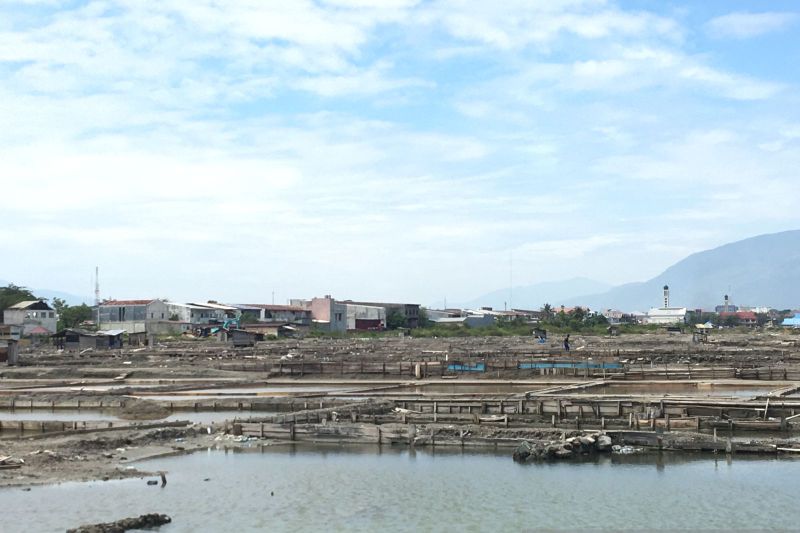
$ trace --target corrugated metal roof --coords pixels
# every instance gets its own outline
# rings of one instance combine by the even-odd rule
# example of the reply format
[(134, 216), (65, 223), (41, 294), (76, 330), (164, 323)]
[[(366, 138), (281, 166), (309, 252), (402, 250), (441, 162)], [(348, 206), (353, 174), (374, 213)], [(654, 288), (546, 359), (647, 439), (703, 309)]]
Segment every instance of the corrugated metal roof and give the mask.
[(687, 311), (687, 308), (651, 308), (646, 315), (649, 317), (657, 316), (680, 317), (686, 315)]
[(273, 311), (285, 311), (306, 312), (310, 312), (310, 309), (298, 306), (284, 305), (256, 304), (242, 304), (238, 307), (240, 308), (261, 309)]
[(31, 301), (26, 301), (20, 302), (9, 307), (7, 308), (10, 309), (25, 309), (35, 304), (37, 304), (41, 302), (40, 300), (33, 300)]
[(109, 336), (115, 336), (120, 335), (126, 332), (126, 330), (122, 329), (115, 329), (111, 330), (101, 330), (97, 332), (99, 334)]
[(126, 306), (143, 305), (147, 305), (157, 300), (155, 299), (149, 299), (147, 300), (107, 300), (100, 303), (100, 306)]
[(228, 311), (235, 311), (237, 308), (230, 306), (221, 304), (209, 303), (203, 303), (191, 302), (190, 305), (194, 305), (196, 306), (214, 309)]

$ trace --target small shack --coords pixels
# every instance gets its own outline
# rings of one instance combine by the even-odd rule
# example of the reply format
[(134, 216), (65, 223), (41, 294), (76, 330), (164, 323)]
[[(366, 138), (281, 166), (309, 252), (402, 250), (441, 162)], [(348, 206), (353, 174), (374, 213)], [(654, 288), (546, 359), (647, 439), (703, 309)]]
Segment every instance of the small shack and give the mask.
[(241, 329), (251, 332), (261, 334), (266, 338), (270, 337), (279, 338), (290, 337), (295, 335), (297, 331), (297, 327), (286, 323), (257, 323), (244, 325)]
[(122, 349), (124, 329), (117, 329), (114, 330), (102, 330), (92, 334), (81, 335), (80, 342), (81, 351), (88, 348), (98, 350)]
[(77, 329), (66, 329), (51, 336), (58, 348), (68, 351), (82, 351), (87, 349), (98, 350), (118, 349), (122, 348), (124, 330), (118, 329), (93, 332)]
[(250, 331), (242, 329), (231, 329), (228, 333), (229, 338), (234, 347), (251, 347), (255, 346), (256, 342), (264, 340), (264, 334), (253, 331)]
[(0, 325), (0, 363), (6, 362), (9, 366), (18, 364), (19, 345), (18, 344), (21, 333), (21, 328), (13, 325)]
[(696, 324), (693, 333), (693, 337), (692, 339), (694, 343), (707, 343), (709, 331), (713, 329), (713, 324), (709, 323), (703, 324)]

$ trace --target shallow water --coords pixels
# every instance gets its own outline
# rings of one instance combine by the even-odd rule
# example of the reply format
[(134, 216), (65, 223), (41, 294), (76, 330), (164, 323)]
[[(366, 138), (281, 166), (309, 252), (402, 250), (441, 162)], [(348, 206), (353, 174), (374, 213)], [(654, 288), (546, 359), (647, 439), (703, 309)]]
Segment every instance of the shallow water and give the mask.
[[(13, 411), (0, 411), (0, 420), (5, 421), (27, 420), (34, 421), (64, 421), (68, 422), (77, 421), (119, 421), (124, 419), (119, 417), (114, 410), (61, 409), (57, 410), (25, 410), (17, 409)], [(260, 411), (242, 411), (230, 410), (228, 411), (176, 411), (165, 418), (151, 421), (154, 422), (186, 420), (195, 423), (206, 423), (219, 422), (230, 419), (239, 418), (239, 419), (268, 416), (275, 414), (274, 412)], [(136, 420), (141, 423), (147, 423), (147, 420)]]
[(3, 532), (59, 531), (85, 523), (113, 520), (149, 512), (168, 513), (174, 522), (160, 529), (163, 533), (190, 531), (516, 531), (543, 528), (571, 530), (600, 527), (608, 530), (657, 528), (794, 529), (800, 521), (793, 488), (800, 473), (800, 460), (735, 458), (728, 464), (723, 456), (645, 456), (605, 457), (589, 462), (518, 465), (510, 460), (509, 453), (415, 452), (406, 448), (269, 448), (246, 453), (211, 451), (144, 462), (140, 468), (169, 471), (166, 488), (147, 486), (144, 480), (64, 484), (56, 486), (0, 490), (3, 507)]
[(690, 383), (660, 384), (641, 383), (637, 384), (631, 383), (617, 383), (594, 386), (585, 388), (583, 392), (589, 394), (632, 395), (665, 396), (670, 395), (674, 396), (725, 397), (748, 398), (769, 393), (777, 388), (773, 385), (761, 386), (746, 385), (741, 387), (729, 386), (699, 386)]

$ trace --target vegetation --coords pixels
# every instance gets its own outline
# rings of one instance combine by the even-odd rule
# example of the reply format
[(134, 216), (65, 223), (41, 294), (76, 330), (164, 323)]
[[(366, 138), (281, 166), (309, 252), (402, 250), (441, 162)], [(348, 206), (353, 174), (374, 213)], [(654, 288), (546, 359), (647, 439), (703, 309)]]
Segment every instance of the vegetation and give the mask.
[(427, 312), (425, 308), (419, 308), (418, 321), (419, 327), (423, 328), (428, 327), (432, 325), (432, 323), (429, 318)]
[(56, 297), (51, 304), (58, 314), (58, 319), (57, 328), (59, 331), (67, 328), (74, 328), (78, 326), (82, 323), (93, 319), (93, 310), (84, 303), (79, 306), (68, 306), (64, 300)]
[(404, 328), (408, 327), (408, 323), (406, 318), (403, 313), (396, 310), (392, 310), (386, 317), (386, 327), (390, 330), (394, 330), (400, 328)]
[(29, 289), (19, 286), (10, 283), (7, 287), (0, 287), (0, 319), (2, 311), (20, 302), (32, 300), (40, 300)]

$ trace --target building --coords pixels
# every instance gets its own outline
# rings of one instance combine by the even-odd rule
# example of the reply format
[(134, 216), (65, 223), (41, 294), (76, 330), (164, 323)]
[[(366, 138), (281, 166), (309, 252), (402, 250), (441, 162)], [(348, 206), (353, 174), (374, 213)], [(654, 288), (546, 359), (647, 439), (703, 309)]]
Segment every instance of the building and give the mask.
[(488, 313), (482, 315), (476, 314), (460, 317), (451, 317), (439, 318), (433, 321), (436, 325), (453, 325), (464, 326), (473, 328), (493, 326), (496, 322), (496, 316)]
[(622, 311), (616, 310), (608, 309), (601, 314), (604, 316), (610, 325), (617, 325), (623, 322), (623, 318), (625, 315)]
[(734, 312), (723, 312), (719, 313), (719, 317), (723, 325), (728, 318), (733, 318), (735, 322), (738, 325), (749, 327), (756, 327), (758, 322), (756, 313), (749, 311), (738, 311)]
[(39, 300), (20, 302), (4, 310), (4, 324), (19, 326), (22, 330), (22, 336), (26, 336), (37, 327), (41, 327), (51, 334), (56, 332), (58, 319), (57, 314), (53, 308), (48, 305), (45, 301)]
[(65, 329), (52, 336), (55, 342), (58, 347), (67, 351), (82, 351), (87, 349), (98, 350), (121, 349), (123, 345), (123, 338), (124, 330), (106, 330), (94, 332), (77, 329)]
[(427, 314), (427, 319), (433, 322), (441, 318), (457, 318), (465, 315), (462, 309), (454, 309), (449, 309), (440, 310), (436, 309), (425, 309), (425, 313)]
[(294, 324), (304, 326), (310, 326), (312, 322), (312, 311), (308, 308), (302, 306), (292, 305), (245, 304), (237, 304), (233, 306), (240, 312), (242, 317), (259, 322), (278, 323)]
[(373, 307), (380, 307), (384, 308), (387, 320), (388, 321), (393, 314), (398, 314), (402, 316), (405, 322), (406, 327), (411, 328), (415, 328), (419, 327), (419, 314), (420, 304), (398, 303), (376, 302), (370, 302), (346, 300), (341, 303)]
[(18, 344), (21, 337), (22, 328), (16, 325), (0, 324), (0, 363), (4, 362), (10, 365), (15, 365), (18, 361)]
[(386, 308), (379, 306), (374, 306), (350, 303), (345, 303), (347, 322), (347, 329), (351, 331), (380, 331), (386, 328)]
[(221, 304), (215, 301), (209, 301), (204, 303), (199, 303), (195, 302), (190, 304), (192, 305), (199, 306), (214, 311), (215, 315), (218, 320), (223, 321), (226, 319), (238, 319), (241, 315), (240, 310), (234, 306)]
[(290, 337), (294, 336), (298, 333), (300, 326), (283, 323), (273, 322), (259, 322), (257, 323), (251, 323), (242, 325), (242, 329), (246, 331), (260, 334), (265, 338), (273, 337), (277, 338)]
[(651, 308), (648, 312), (645, 319), (645, 324), (668, 325), (685, 324), (687, 316), (687, 308), (683, 307), (670, 307), (669, 296), (669, 288), (666, 284), (663, 288), (664, 302), (664, 306), (657, 308)]
[(800, 313), (795, 313), (794, 317), (786, 318), (784, 319), (781, 325), (784, 327), (795, 328), (800, 328)]
[(322, 298), (313, 298), (309, 300), (296, 299), (290, 300), (290, 306), (299, 307), (309, 310), (311, 314), (311, 323), (313, 327), (326, 331), (333, 332), (346, 332), (347, 328), (347, 309), (344, 304), (335, 300), (330, 295), (326, 295)]
[(256, 331), (251, 331), (240, 329), (232, 329), (229, 333), (229, 337), (230, 341), (234, 347), (253, 347), (258, 342), (264, 340), (264, 334)]
[[(98, 326), (110, 330), (118, 329), (123, 330), (130, 334), (145, 333), (149, 335), (159, 334), (172, 335), (192, 330), (191, 320), (181, 320), (181, 314), (173, 312), (180, 308), (174, 306), (171, 313), (169, 302), (157, 299), (144, 299), (142, 300), (107, 300), (99, 304), (98, 309), (99, 322)], [(171, 320), (171, 318), (178, 318), (178, 320)]]
[(189, 303), (181, 303), (165, 302), (168, 320), (196, 325), (202, 325), (223, 323), (227, 316), (223, 310), (201, 304)]

